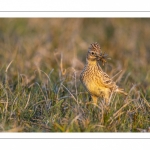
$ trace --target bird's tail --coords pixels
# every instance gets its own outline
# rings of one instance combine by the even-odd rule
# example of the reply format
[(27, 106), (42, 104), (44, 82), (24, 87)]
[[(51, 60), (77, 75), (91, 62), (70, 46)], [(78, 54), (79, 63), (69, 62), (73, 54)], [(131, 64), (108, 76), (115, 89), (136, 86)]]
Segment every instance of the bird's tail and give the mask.
[(127, 96), (129, 94), (125, 92), (124, 89), (119, 88), (115, 91), (122, 94), (123, 94)]

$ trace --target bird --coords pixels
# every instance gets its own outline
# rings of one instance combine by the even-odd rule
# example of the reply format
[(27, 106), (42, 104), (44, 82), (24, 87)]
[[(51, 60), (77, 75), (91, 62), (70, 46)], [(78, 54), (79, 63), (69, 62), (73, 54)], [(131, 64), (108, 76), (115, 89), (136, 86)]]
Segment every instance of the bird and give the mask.
[(102, 53), (100, 45), (96, 42), (93, 42), (88, 49), (88, 51), (86, 57), (86, 63), (80, 75), (80, 80), (86, 90), (89, 94), (92, 99), (94, 104), (98, 104), (97, 103), (99, 97), (103, 98), (105, 104), (108, 106), (109, 104), (111, 94), (115, 92), (118, 93), (125, 94), (123, 95), (128, 95), (124, 90), (124, 89), (119, 88), (115, 82), (110, 78), (108, 74), (103, 71), (100, 65), (99, 61), (103, 62), (103, 65), (106, 61), (105, 56), (106, 55)]

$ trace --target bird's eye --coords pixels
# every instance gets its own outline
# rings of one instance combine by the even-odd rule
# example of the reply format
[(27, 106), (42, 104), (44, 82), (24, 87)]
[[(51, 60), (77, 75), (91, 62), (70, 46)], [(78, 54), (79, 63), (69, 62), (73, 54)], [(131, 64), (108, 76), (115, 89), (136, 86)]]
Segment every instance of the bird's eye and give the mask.
[(94, 52), (91, 52), (92, 55), (94, 55)]

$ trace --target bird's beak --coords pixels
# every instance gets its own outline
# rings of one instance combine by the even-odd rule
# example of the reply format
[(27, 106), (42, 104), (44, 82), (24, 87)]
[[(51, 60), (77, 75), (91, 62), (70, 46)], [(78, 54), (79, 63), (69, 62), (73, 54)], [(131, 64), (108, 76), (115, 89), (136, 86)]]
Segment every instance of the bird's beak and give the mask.
[(97, 53), (96, 58), (99, 60), (103, 58), (103, 57), (102, 53), (98, 54)]
[(99, 53), (101, 54), (97, 55), (97, 60), (102, 62), (103, 66), (107, 61), (106, 62), (107, 56), (107, 54)]

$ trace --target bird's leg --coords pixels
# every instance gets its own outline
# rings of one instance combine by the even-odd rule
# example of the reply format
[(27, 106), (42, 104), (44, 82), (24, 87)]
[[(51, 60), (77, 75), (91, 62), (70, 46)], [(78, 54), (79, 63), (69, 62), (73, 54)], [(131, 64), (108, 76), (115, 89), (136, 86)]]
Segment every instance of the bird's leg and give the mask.
[(91, 96), (94, 104), (97, 104), (97, 99), (99, 99), (95, 96)]
[(104, 99), (104, 107), (106, 111), (109, 109), (110, 99), (110, 94), (111, 94), (108, 90), (105, 94)]
[(90, 105), (92, 101), (92, 98), (90, 94), (89, 95), (89, 102), (86, 103), (87, 108), (89, 107), (89, 103)]
[(90, 94), (89, 97), (89, 101), (92, 101), (92, 98)]
[(97, 103), (98, 97), (91, 95), (91, 97), (93, 101), (94, 106), (93, 104), (94, 107), (92, 107), (93, 121), (99, 120), (98, 119), (98, 113), (99, 109), (95, 109), (97, 108)]
[(106, 106), (109, 106), (110, 102), (110, 97), (111, 93), (108, 89), (108, 91), (105, 91), (104, 100)]

